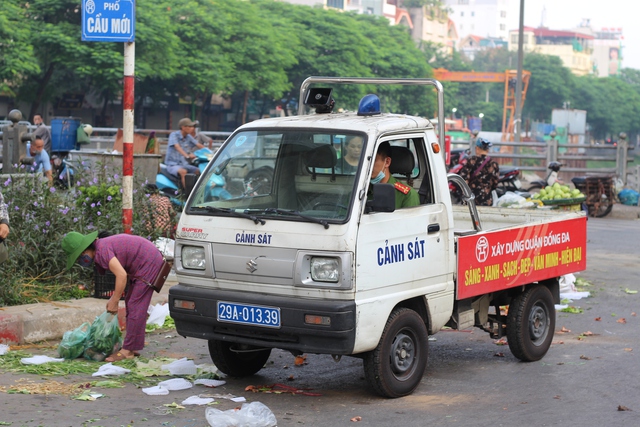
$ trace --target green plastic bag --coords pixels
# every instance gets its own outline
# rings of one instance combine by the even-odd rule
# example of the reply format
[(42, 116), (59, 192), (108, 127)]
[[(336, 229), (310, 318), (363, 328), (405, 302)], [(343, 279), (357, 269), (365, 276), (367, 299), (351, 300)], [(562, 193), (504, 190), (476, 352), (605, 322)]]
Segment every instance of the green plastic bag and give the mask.
[(119, 350), (122, 344), (122, 334), (120, 330), (117, 315), (111, 314), (105, 311), (95, 319), (90, 328), (84, 350), (84, 355), (85, 359), (97, 361), (102, 361), (115, 351)]
[(58, 354), (65, 359), (74, 359), (79, 357), (83, 354), (85, 347), (85, 343), (88, 336), (91, 325), (89, 322), (85, 322), (80, 326), (73, 330), (65, 332), (61, 341), (57, 349)]

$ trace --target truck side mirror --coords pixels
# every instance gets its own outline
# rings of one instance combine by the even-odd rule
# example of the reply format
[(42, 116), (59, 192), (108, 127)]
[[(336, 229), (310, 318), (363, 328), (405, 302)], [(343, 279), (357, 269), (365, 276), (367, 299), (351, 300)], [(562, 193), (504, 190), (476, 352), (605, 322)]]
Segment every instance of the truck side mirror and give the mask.
[(365, 213), (376, 212), (395, 212), (395, 188), (390, 184), (372, 184), (372, 190), (373, 198), (367, 201), (365, 207)]
[(188, 172), (185, 176), (185, 191), (186, 195), (189, 195), (192, 191), (196, 183), (197, 179), (197, 175), (189, 173)]

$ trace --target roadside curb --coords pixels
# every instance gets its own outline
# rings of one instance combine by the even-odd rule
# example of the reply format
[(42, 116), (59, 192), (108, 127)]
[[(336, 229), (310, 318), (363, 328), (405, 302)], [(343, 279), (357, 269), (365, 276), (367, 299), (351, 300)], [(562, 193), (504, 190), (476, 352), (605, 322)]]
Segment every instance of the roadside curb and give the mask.
[[(85, 322), (93, 322), (95, 318), (104, 312), (107, 299), (87, 298), (47, 303), (40, 303), (0, 308), (0, 343), (10, 345), (30, 343), (41, 341), (60, 339), (66, 331), (73, 330)], [(160, 293), (154, 293), (151, 300), (151, 305), (168, 303), (168, 289), (177, 282), (167, 282)], [(119, 318), (121, 326), (123, 326), (125, 312), (124, 301), (120, 301)]]

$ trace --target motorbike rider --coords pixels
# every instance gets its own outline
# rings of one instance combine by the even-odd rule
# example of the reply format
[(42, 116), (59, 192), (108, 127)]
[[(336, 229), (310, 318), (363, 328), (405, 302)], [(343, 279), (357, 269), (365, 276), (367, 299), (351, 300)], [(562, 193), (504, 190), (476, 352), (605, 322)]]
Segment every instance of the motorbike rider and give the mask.
[(180, 178), (182, 186), (185, 189), (185, 174), (192, 173), (196, 175), (200, 174), (199, 168), (188, 162), (196, 156), (192, 152), (195, 148), (199, 149), (205, 146), (196, 141), (191, 134), (196, 124), (188, 118), (184, 118), (180, 120), (178, 125), (180, 130), (172, 132), (169, 137), (165, 160), (167, 167), (167, 171), (172, 175)]
[(492, 143), (484, 138), (477, 138), (475, 142), (476, 150), (476, 154), (470, 157), (458, 173), (467, 183), (475, 196), (476, 205), (481, 205), (492, 206), (493, 202), (492, 191), (497, 188), (499, 177), (499, 165), (488, 154)]

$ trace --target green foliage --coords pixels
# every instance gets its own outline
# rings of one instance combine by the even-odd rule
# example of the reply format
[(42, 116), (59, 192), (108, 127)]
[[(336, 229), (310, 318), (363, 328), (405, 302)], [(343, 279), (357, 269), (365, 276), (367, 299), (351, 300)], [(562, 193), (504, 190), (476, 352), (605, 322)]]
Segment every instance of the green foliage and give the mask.
[[(97, 230), (106, 230), (114, 234), (123, 232), (122, 217), (122, 208), (119, 177), (100, 173), (99, 165), (90, 170), (77, 169), (77, 187), (67, 190), (49, 187), (42, 177), (34, 174), (16, 174), (0, 183), (0, 187), (9, 211), (11, 231), (7, 242), (10, 255), (8, 260), (0, 266), (0, 306), (5, 306), (82, 297), (90, 293), (82, 287), (92, 288), (92, 271), (75, 266), (66, 271), (66, 256), (60, 243), (65, 234), (71, 231), (86, 233)], [(162, 232), (147, 225), (153, 223), (153, 213), (148, 194), (142, 186), (133, 190), (133, 218), (132, 233), (155, 241)]]

